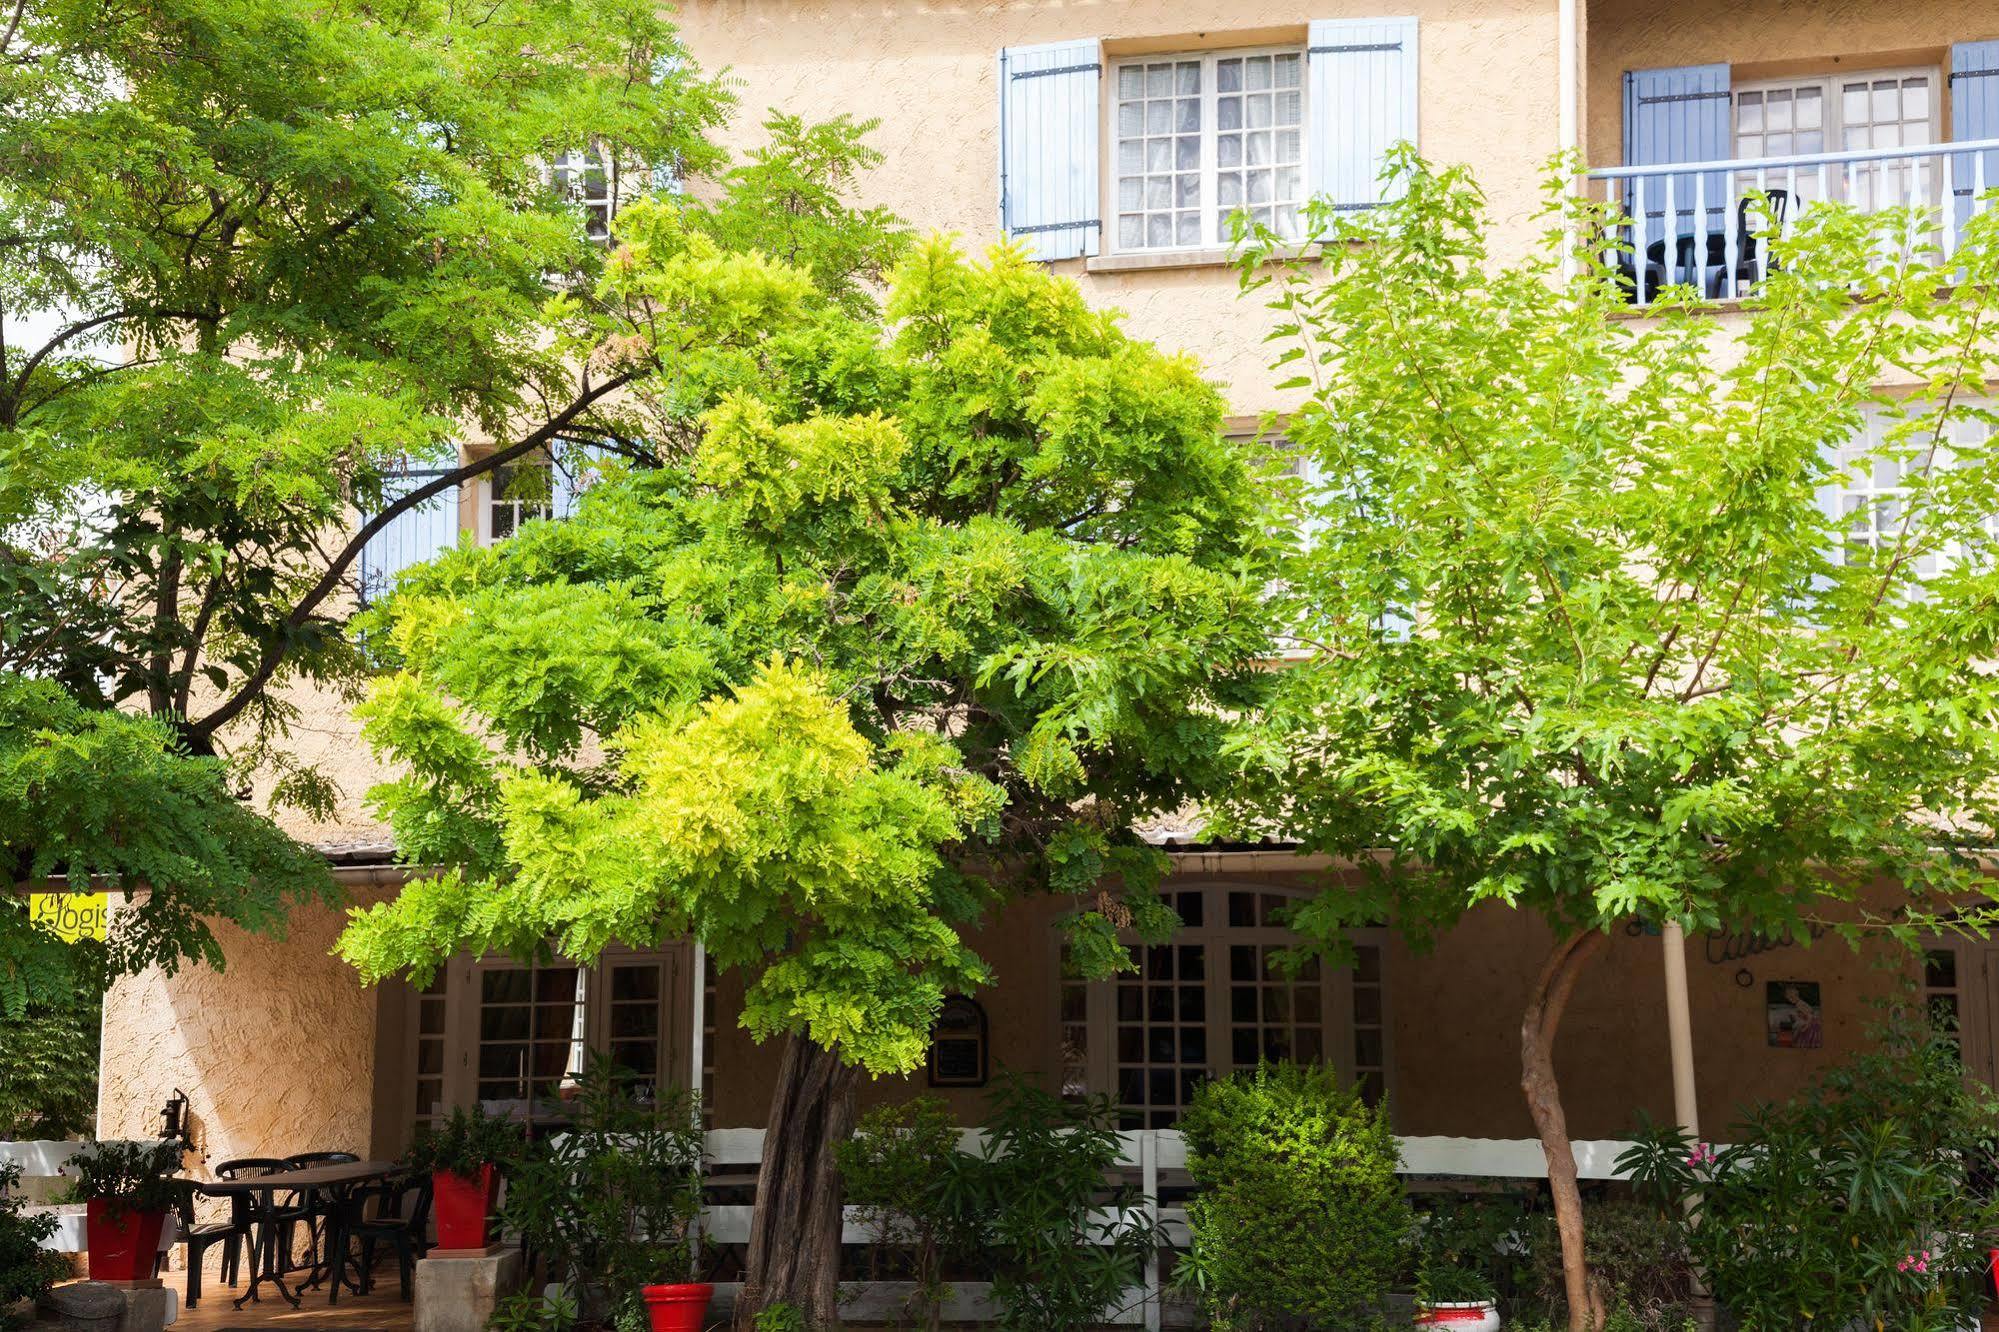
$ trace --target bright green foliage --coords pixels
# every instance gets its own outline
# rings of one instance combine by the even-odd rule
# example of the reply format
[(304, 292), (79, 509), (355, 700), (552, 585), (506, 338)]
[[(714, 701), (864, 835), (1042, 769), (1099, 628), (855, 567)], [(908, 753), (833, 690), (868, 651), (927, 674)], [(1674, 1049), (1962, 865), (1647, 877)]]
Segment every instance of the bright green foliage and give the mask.
[[(731, 98), (690, 63), (657, 6), (629, 0), (503, 0), (474, 7), (305, 0), (145, 0), (111, 9), (83, 0), (49, 0), (12, 9), (0, 43), (0, 472), (0, 672), (57, 682), (87, 709), (149, 713), (195, 762), (179, 776), (155, 726), (132, 728), (129, 767), (107, 720), (90, 758), (85, 819), (106, 812), (143, 827), (149, 803), (216, 780), (205, 759), (226, 757), (235, 787), (261, 777), (271, 803), (325, 816), (342, 794), (286, 744), (302, 694), (358, 692), (369, 667), (347, 627), (364, 538), (423, 495), (393, 480), (410, 467), (446, 469), (433, 491), (570, 439), (643, 455), (655, 423), (618, 391), (636, 379), (682, 372), (690, 350), (670, 288), (595, 285), (616, 255), (541, 167), (587, 147), (618, 166), (608, 182), (621, 204), (671, 177), (707, 183), (664, 207), (721, 253), (762, 245), (790, 256), (828, 292), (849, 302), (903, 247), (884, 215), (846, 209), (841, 196), (871, 159), (852, 124), (773, 119), (769, 144), (733, 168), (709, 141)], [(254, 895), (240, 888), (240, 860), (292, 858), (226, 800), (154, 888), (259, 927), (300, 896), (299, 866), (287, 863)], [(13, 805), (0, 863), (15, 879), (52, 869), (158, 871), (119, 843), (19, 841), (49, 804)], [(27, 985), (60, 995), (74, 973), (0, 916), (0, 996), (14, 1009)], [(151, 952), (219, 961), (203, 930), (176, 926)], [(493, 447), (460, 466), (460, 438)]]
[(0, 1140), (60, 1139), (90, 1128), (94, 1121), (97, 1089), (101, 1000), (94, 988), (79, 988), (72, 998), (30, 1004), (19, 1015), (0, 1013)]
[(331, 900), (333, 886), (325, 863), (238, 801), (219, 760), (187, 758), (169, 727), (148, 717), (84, 709), (52, 683), (0, 673), (0, 860), (11, 880), (41, 891), (64, 889), (48, 879), (60, 873), (119, 892), (148, 886), (153, 890), (125, 899), (108, 941), (69, 944), (30, 923), (20, 899), (0, 904), (0, 1014), (16, 1019), (33, 998), (56, 1004), (70, 1002), (79, 978), (95, 987), (120, 974), (157, 965), (170, 972), (185, 962), (222, 963), (211, 921), (219, 917), (270, 932), (281, 931), (287, 911), (301, 903)]
[[(1302, 500), (1321, 537), (1286, 573), (1286, 611), (1315, 657), (1289, 672), (1243, 747), (1255, 777), (1235, 812), (1249, 826), (1288, 828), (1309, 850), (1349, 855), (1385, 848), (1383, 872), (1299, 910), (1297, 927), (1328, 940), (1346, 923), (1387, 919), (1418, 938), (1487, 900), (1535, 910), (1563, 932), (1673, 917), (1690, 929), (1884, 925), (1904, 937), (1984, 880), (1965, 847), (1992, 845), (1999, 780), (1999, 679), (1988, 668), (1999, 632), (1999, 576), (1986, 532), (1999, 475), (1983, 383), (1999, 371), (1987, 331), (1999, 309), (1999, 215), (1962, 228), (1954, 278), (1902, 244), (1916, 229), (1906, 214), (1807, 209), (1745, 320), (1725, 323), (1682, 309), (1636, 321), (1590, 254), (1563, 280), (1558, 233), (1540, 257), (1500, 267), (1484, 251), (1489, 219), (1469, 179), (1404, 159), (1407, 198), (1375, 213), (1328, 217), (1325, 262), (1250, 280), (1284, 315), (1306, 402), (1284, 429), (1323, 475)], [(1879, 509), (1879, 548), (1855, 545), (1822, 492), (1871, 468), (1904, 472), (1903, 495)], [(1871, 406), (1892, 414), (1886, 442), (1872, 457), (1838, 461)], [(1865, 900), (1879, 878), (1901, 885), (1887, 904)], [(1911, 381), (1905, 399), (1873, 386)]]
[(1270, 571), (1259, 482), (1244, 454), (1219, 436), (1222, 401), (1188, 361), (1131, 341), (1066, 284), (1003, 250), (982, 266), (933, 241), (898, 270), (883, 319), (852, 312), (793, 267), (721, 251), (669, 207), (639, 206), (624, 220), (626, 247), (603, 280), (608, 299), (656, 301), (662, 333), (690, 350), (681, 379), (634, 389), (659, 426), (653, 467), (609, 470), (571, 521), (531, 525), (500, 548), (456, 551), (411, 578), (378, 619), (398, 666), (363, 707), (368, 738), (409, 773), (374, 793), (405, 857), (452, 868), (355, 918), (339, 947), (367, 978), (431, 971), (457, 948), (591, 957), (613, 940), (639, 946), (690, 933), (748, 978), (744, 1024), (759, 1036), (796, 1032), (879, 1074), (916, 1068), (942, 995), (991, 979), (957, 932), (999, 893), (1042, 889), (1074, 895), (1082, 951), (1100, 972), (1127, 962), (1115, 934), (1123, 921), (1154, 935), (1174, 921), (1151, 890), (1163, 865), (1133, 825), (1191, 800), (1219, 778), (1229, 720), (1264, 688), (1261, 595)]
[(1877, 1049), (1843, 1062), (1789, 1104), (1751, 1108), (1720, 1149), (1691, 1141), (1676, 1129), (1647, 1125), (1619, 1164), (1660, 1207), (1713, 1293), (1746, 1329), (1857, 1325), (1934, 1332), (1966, 1326), (1988, 1302), (1989, 1240), (1999, 1216), (1985, 1164), (1999, 1145), (1999, 1100), (1964, 1075), (1955, 1035), (1892, 1029)]
[(1397, 1170), (1400, 1154), (1384, 1108), (1367, 1106), (1330, 1068), (1278, 1065), (1202, 1084), (1180, 1125), (1188, 1146), (1188, 1168), (1199, 1191), (1188, 1203), (1193, 1248), (1182, 1261), (1182, 1279), (1199, 1291), (1217, 1328), (1283, 1326), (1301, 1314), (1316, 1328), (1370, 1327), (1404, 1259), (1413, 1219)]

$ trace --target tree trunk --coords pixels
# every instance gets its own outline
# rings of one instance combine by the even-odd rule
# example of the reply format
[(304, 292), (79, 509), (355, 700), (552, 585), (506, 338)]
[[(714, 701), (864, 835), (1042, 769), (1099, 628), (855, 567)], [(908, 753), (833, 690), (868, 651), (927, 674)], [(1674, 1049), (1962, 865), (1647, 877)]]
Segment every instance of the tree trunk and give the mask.
[(834, 1153), (836, 1146), (851, 1134), (858, 1072), (803, 1036), (787, 1037), (766, 1123), (764, 1145), (743, 1283), (735, 1315), (737, 1332), (752, 1332), (758, 1311), (773, 1304), (791, 1304), (803, 1314), (808, 1328), (831, 1328), (839, 1322), (838, 1291), (842, 1230), (842, 1188)]
[(1548, 958), (1528, 998), (1521, 1034), (1522, 1088), (1544, 1150), (1549, 1184), (1559, 1232), (1570, 1332), (1593, 1332), (1602, 1321), (1596, 1308), (1584, 1248), (1584, 1234), (1576, 1167), (1552, 1060), (1553, 1042), (1580, 971), (1608, 941), (1602, 933), (1589, 930), (1559, 942)]

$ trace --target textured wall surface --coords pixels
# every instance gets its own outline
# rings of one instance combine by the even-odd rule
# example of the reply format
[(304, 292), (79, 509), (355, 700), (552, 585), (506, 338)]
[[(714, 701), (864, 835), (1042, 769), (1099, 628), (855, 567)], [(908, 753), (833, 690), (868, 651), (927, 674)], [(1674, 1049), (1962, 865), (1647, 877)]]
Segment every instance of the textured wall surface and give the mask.
[(177, 1087), (189, 1095), (198, 1160), (196, 1171), (231, 1157), (277, 1155), (316, 1150), (347, 1150), (366, 1155), (372, 1143), (377, 995), (361, 986), (350, 967), (327, 954), (345, 917), (336, 910), (316, 909), (294, 915), (287, 938), (281, 941), (221, 927), (226, 971), (190, 966), (171, 978), (153, 971), (117, 983), (106, 998), (99, 1117), (101, 1137), (156, 1136), (160, 1108)]
[(1999, 38), (1999, 11), (1987, 0), (1916, 0), (1888, 5), (1877, 0), (1696, 0), (1667, 4), (1646, 0), (1610, 0), (1589, 5), (1587, 72), (1588, 94), (1587, 139), (1590, 162), (1610, 166), (1622, 161), (1622, 86), (1627, 70), (1722, 62), (1729, 63), (1737, 80), (1888, 66), (1945, 66), (1951, 42)]
[[(974, 4), (953, 0), (684, 0), (679, 17), (688, 45), (705, 69), (729, 69), (742, 102), (733, 140), (755, 143), (759, 124), (772, 108), (822, 118), (841, 113), (882, 120), (871, 141), (889, 157), (864, 183), (865, 194), (926, 230), (954, 232), (979, 248), (997, 239), (997, 52), (1005, 46), (1084, 38), (1148, 42), (1185, 35), (1187, 49), (1227, 44), (1227, 34), (1290, 26), (1302, 41), (1305, 20), (1414, 13), (1420, 17), (1420, 146), (1435, 159), (1474, 165), (1501, 221), (1494, 245), (1502, 254), (1531, 244), (1539, 165), (1556, 149), (1555, 0), (1428, 0), (1386, 7), (1378, 0), (1326, 0), (1307, 9), (1268, 0), (1134, 0), (1128, 3), (1066, 3), (1056, 0)], [(1080, 277), (1089, 300), (1128, 311), (1130, 331), (1168, 347), (1194, 352), (1229, 392), (1234, 411), (1249, 414), (1293, 405), (1272, 387), (1264, 311), (1237, 298), (1235, 273), (1223, 268), (1088, 275), (1079, 259), (1055, 265)]]

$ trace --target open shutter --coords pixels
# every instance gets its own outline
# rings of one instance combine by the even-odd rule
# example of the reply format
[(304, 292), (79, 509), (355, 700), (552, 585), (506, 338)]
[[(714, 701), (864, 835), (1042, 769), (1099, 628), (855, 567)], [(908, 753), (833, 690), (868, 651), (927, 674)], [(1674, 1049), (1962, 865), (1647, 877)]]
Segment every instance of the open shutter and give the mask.
[[(1999, 41), (1957, 43), (1951, 48), (1950, 83), (1952, 117), (1951, 139), (1958, 142), (1999, 139)], [(1999, 186), (1999, 149), (1951, 155), (1952, 206), (1960, 228), (1973, 211), (1975, 195)]]
[[(1635, 166), (1727, 160), (1733, 156), (1731, 81), (1729, 64), (1706, 65), (1629, 71), (1625, 77), (1624, 163)], [(1640, 232), (1663, 237), (1669, 181), (1675, 237), (1724, 230), (1730, 210), (1725, 172), (1679, 174), (1642, 182), (1625, 201), (1626, 210), (1640, 219)], [(1697, 202), (1707, 215), (1698, 229), (1693, 224)]]
[(999, 53), (1000, 143), (1000, 218), (1003, 235), (1024, 245), (1035, 260), (1052, 260), (1099, 254), (1101, 233), (1100, 132), (1101, 51), (1097, 39), (1005, 48)]
[(1399, 141), (1416, 142), (1418, 135), (1418, 68), (1417, 19), (1409, 17), (1312, 21), (1308, 28), (1307, 135), (1308, 190), (1342, 210), (1376, 207), (1390, 197), (1379, 180), (1388, 150)]
[[(363, 604), (386, 597), (403, 571), (432, 558), (457, 544), (459, 532), (458, 487), (454, 485), (394, 518), (364, 544), (356, 567)], [(391, 502), (446, 474), (443, 470), (412, 470), (386, 479), (383, 488), (384, 499)]]

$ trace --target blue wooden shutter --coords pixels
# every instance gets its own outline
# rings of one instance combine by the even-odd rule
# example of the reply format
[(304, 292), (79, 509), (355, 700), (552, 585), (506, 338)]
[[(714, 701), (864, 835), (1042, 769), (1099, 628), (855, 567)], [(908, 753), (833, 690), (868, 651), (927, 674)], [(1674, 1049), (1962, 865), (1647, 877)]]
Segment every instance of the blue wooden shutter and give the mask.
[[(1629, 71), (1625, 77), (1624, 164), (1638, 166), (1726, 160), (1733, 157), (1731, 80), (1729, 64), (1706, 65)], [(1653, 237), (1663, 236), (1668, 178), (1671, 182), (1675, 236), (1723, 229), (1731, 207), (1724, 173), (1680, 173), (1633, 187), (1624, 204), (1634, 215), (1642, 209), (1649, 221), (1641, 228)], [(1704, 226), (1695, 229), (1692, 217), (1697, 200), (1707, 212)]]
[[(1950, 85), (1952, 114), (1951, 135), (1953, 141), (1999, 139), (1999, 41), (1963, 42), (1951, 47)], [(1953, 155), (1951, 166), (1953, 200), (1950, 202), (1960, 227), (1973, 211), (1973, 197), (1981, 189), (1999, 188), (1999, 149)]]
[(1101, 51), (1097, 39), (1005, 48), (999, 53), (1000, 145), (1000, 218), (1003, 235), (1025, 246), (1034, 260), (1052, 260), (1099, 254), (1101, 233), (1100, 134)]
[(1307, 60), (1307, 187), (1339, 209), (1371, 208), (1389, 198), (1379, 178), (1388, 149), (1399, 141), (1416, 142), (1418, 135), (1418, 67), (1417, 20), (1411, 16), (1363, 19), (1317, 20), (1309, 24)]
[[(403, 570), (428, 560), (457, 544), (459, 532), (459, 489), (455, 484), (413, 508), (399, 514), (364, 544), (356, 568), (363, 604), (388, 595)], [(384, 479), (383, 498), (391, 503), (447, 473), (439, 469), (407, 471)]]

